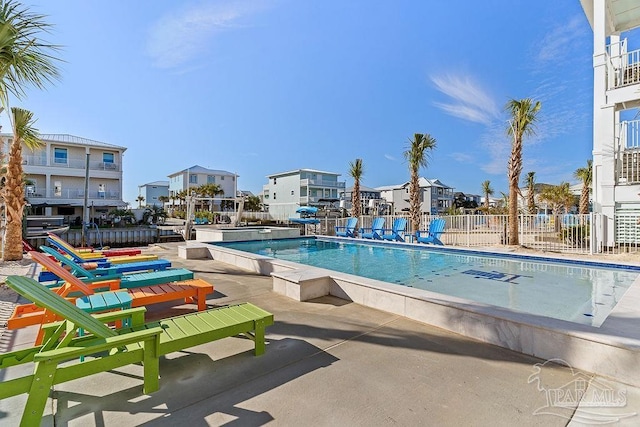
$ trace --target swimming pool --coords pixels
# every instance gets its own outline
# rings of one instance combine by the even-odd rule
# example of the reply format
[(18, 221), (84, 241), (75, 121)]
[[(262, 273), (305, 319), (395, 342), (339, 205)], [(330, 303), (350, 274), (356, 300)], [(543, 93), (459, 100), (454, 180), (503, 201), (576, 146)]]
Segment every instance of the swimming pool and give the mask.
[(448, 251), (432, 250), (427, 247), (411, 247), (344, 242), (311, 238), (223, 243), (220, 246), (298, 263), (332, 270), (437, 293), (461, 298), (518, 311), (599, 327), (634, 281), (640, 276), (640, 267), (610, 268), (581, 265), (576, 263), (541, 261), (474, 254), (462, 254)]

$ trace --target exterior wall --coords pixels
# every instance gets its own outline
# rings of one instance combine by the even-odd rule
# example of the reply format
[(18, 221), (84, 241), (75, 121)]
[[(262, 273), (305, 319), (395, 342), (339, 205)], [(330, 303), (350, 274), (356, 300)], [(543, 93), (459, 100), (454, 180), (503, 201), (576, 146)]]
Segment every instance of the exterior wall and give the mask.
[[(604, 214), (603, 227), (598, 229), (594, 243), (610, 247), (616, 245), (615, 215), (618, 210), (640, 210), (640, 201), (637, 196), (640, 185), (636, 183), (629, 183), (624, 180), (618, 181), (615, 162), (619, 162), (618, 169), (622, 168), (622, 161), (617, 157), (624, 154), (626, 148), (623, 143), (625, 135), (620, 135), (620, 112), (628, 108), (636, 108), (640, 102), (640, 85), (635, 82), (621, 86), (616, 80), (626, 77), (616, 73), (613, 67), (619, 67), (629, 60), (627, 56), (618, 56), (623, 53), (619, 31), (611, 26), (619, 20), (624, 21), (625, 17), (619, 16), (612, 20), (608, 15), (611, 5), (609, 0), (593, 1), (592, 27), (593, 31), (593, 56), (594, 78), (593, 84), (594, 104), (593, 131), (593, 212)], [(623, 24), (630, 26), (628, 21)]]
[[(43, 146), (32, 151), (23, 144), (23, 169), (26, 179), (32, 181), (25, 187), (27, 199), (31, 207), (31, 213), (45, 215), (62, 215), (73, 220), (77, 216), (82, 215), (84, 201), (87, 154), (89, 154), (89, 179), (88, 206), (99, 207), (109, 210), (126, 205), (122, 198), (122, 154), (127, 148), (102, 143), (68, 135), (46, 135), (41, 135)], [(12, 134), (3, 134), (6, 142), (5, 153), (12, 140)]]
[(295, 210), (301, 206), (318, 206), (320, 199), (327, 198), (338, 199), (340, 192), (344, 191), (345, 183), (338, 180), (339, 174), (318, 171), (306, 169), (302, 169), (268, 176), (268, 183), (263, 188), (264, 202), (272, 216), (276, 218), (285, 218), (296, 216)]
[[(300, 203), (304, 200), (308, 200), (309, 192), (307, 188), (302, 189), (300, 185), (300, 174), (292, 174), (290, 175), (282, 175), (269, 178), (269, 211), (275, 218), (284, 218), (295, 215), (295, 210), (302, 205), (306, 205), (306, 203)], [(315, 194), (315, 188), (312, 193)]]
[(168, 186), (160, 185), (144, 185), (139, 187), (139, 193), (145, 200), (143, 203), (147, 205), (159, 206), (163, 206), (163, 202), (158, 199), (162, 196), (169, 197), (169, 191)]

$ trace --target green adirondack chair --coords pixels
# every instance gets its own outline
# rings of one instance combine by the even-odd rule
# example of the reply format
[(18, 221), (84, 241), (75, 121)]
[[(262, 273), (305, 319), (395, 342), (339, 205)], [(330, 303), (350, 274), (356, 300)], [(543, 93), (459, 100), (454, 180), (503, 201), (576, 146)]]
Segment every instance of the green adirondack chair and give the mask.
[[(143, 393), (147, 394), (159, 390), (159, 358), (166, 354), (219, 339), (244, 334), (253, 340), (255, 356), (265, 352), (265, 328), (273, 323), (273, 315), (250, 303), (246, 303), (199, 312), (144, 324), (144, 307), (91, 316), (31, 278), (10, 275), (6, 280), (7, 285), (26, 298), (58, 315), (65, 320), (45, 325), (43, 344), (26, 349), (0, 354), (0, 370), (27, 363), (34, 363), (34, 374), (0, 382), (0, 400), (28, 392), (28, 397), (21, 420), (23, 426), (40, 425), (42, 416), (51, 387), (64, 382), (135, 363), (143, 363)], [(116, 330), (104, 325), (117, 320), (127, 320), (130, 327)], [(80, 337), (77, 333), (78, 328), (83, 328), (85, 335)]]

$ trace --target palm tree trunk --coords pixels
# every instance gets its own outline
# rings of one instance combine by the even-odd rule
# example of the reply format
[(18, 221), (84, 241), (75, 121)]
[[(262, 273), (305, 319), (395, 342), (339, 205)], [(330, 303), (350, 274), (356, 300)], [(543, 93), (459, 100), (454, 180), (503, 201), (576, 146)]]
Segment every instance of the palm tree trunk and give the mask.
[(4, 192), (5, 206), (7, 218), (7, 225), (5, 233), (4, 261), (11, 261), (22, 260), (22, 226), (25, 194), (22, 179), (22, 149), (20, 141), (14, 139), (10, 148), (10, 153), (6, 176)]
[(411, 205), (410, 214), (412, 230), (412, 234), (415, 235), (417, 230), (419, 230), (420, 226), (420, 220), (421, 212), (420, 203), (419, 180), (418, 171), (413, 171), (412, 173), (410, 187), (410, 207)]
[(509, 234), (508, 239), (509, 245), (519, 245), (518, 224), (518, 203), (517, 196), (518, 188), (517, 181), (513, 182), (513, 180), (510, 184), (509, 211)]

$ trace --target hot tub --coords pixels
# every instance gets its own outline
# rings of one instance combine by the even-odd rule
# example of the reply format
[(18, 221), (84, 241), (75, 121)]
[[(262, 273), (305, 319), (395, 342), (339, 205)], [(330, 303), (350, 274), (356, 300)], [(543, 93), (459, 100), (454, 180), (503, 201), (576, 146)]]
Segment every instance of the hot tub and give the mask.
[(300, 236), (300, 230), (296, 228), (256, 226), (256, 227), (211, 228), (196, 228), (196, 241), (207, 242), (234, 241), (265, 240), (293, 238)]

